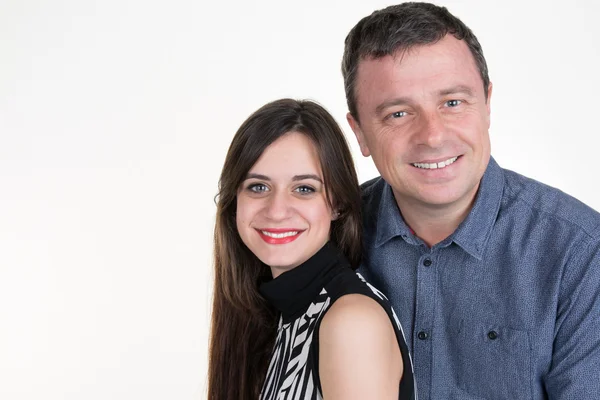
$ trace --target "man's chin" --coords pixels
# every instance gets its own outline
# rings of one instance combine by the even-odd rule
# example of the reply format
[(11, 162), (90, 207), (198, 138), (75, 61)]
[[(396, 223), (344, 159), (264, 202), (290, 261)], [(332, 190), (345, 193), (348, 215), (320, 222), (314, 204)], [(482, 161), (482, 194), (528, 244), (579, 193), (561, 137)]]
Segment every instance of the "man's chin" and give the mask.
[(419, 192), (415, 197), (415, 200), (425, 206), (437, 209), (443, 209), (448, 207), (452, 207), (457, 204), (462, 202), (467, 197), (465, 191), (460, 191), (455, 188), (449, 187), (438, 187), (436, 188), (428, 188)]
[(460, 207), (469, 207), (472, 203), (475, 197), (477, 190), (470, 190), (464, 187), (458, 187), (455, 185), (440, 185), (436, 187), (429, 187), (419, 192), (418, 199), (425, 205), (427, 205), (432, 208), (441, 209), (459, 206)]

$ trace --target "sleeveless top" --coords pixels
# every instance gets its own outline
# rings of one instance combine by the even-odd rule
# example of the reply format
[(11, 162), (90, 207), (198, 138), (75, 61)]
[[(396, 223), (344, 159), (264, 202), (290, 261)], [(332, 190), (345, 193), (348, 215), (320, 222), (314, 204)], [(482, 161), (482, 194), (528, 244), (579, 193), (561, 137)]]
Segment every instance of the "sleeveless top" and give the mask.
[(318, 347), (320, 323), (327, 311), (336, 300), (345, 294), (362, 294), (375, 300), (383, 307), (392, 322), (400, 349), (403, 362), (403, 373), (399, 386), (399, 400), (416, 399), (415, 387), (412, 364), (399, 321), (385, 296), (351, 269), (350, 265), (341, 252), (330, 241), (307, 261), (295, 268), (282, 274), (276, 278), (261, 284), (259, 291), (280, 313), (277, 336), (273, 353), (260, 397), (261, 400), (283, 400), (294, 399), (305, 400), (322, 399), (322, 390), (319, 375), (319, 352)]

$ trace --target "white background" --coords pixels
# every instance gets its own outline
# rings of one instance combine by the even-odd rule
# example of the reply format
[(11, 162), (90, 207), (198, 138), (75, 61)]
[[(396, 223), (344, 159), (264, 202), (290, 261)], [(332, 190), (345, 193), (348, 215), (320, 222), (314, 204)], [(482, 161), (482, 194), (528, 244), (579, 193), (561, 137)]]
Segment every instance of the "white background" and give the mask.
[[(390, 3), (379, 1), (222, 1), (187, 0), (155, 1), (130, 0), (0, 0), (0, 399), (147, 399), (205, 399), (211, 272), (212, 236), (218, 175), (232, 135), (247, 116), (262, 104), (280, 97), (311, 98), (325, 105), (342, 125), (353, 148), (361, 181), (377, 175), (371, 160), (363, 158), (345, 121), (346, 108), (340, 66), (345, 34), (363, 16)], [(483, 45), (494, 87), (492, 103), (492, 153), (501, 165), (558, 187), (600, 210), (598, 139), (600, 76), (600, 7), (597, 1), (503, 1), (458, 0), (440, 1), (472, 28)]]

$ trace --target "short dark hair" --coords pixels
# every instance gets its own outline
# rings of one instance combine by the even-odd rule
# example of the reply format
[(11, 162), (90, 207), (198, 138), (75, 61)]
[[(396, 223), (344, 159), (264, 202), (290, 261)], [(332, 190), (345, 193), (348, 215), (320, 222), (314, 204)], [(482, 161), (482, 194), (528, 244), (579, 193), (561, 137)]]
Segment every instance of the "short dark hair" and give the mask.
[(464, 40), (474, 58), (482, 79), (486, 99), (488, 94), (489, 79), (487, 66), (480, 43), (471, 30), (459, 19), (450, 13), (446, 8), (423, 2), (407, 2), (378, 10), (362, 19), (354, 26), (345, 39), (345, 46), (342, 64), (342, 70), (348, 107), (352, 116), (358, 121), (358, 114), (355, 89), (358, 66), (361, 59), (376, 59), (395, 54), (398, 50), (404, 52), (416, 46), (436, 43), (448, 34), (452, 34), (457, 40)]

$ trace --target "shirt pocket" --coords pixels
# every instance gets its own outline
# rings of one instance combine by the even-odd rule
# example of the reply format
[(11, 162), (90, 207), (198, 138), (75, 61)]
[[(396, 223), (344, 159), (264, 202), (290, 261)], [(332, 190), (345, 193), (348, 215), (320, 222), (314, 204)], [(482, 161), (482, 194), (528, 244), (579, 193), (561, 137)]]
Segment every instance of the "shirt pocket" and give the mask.
[(458, 358), (456, 375), (459, 387), (471, 395), (489, 400), (501, 400), (510, 399), (514, 400), (531, 399), (531, 352), (529, 335), (527, 331), (514, 329), (502, 326), (463, 321), (460, 326), (454, 351)]

